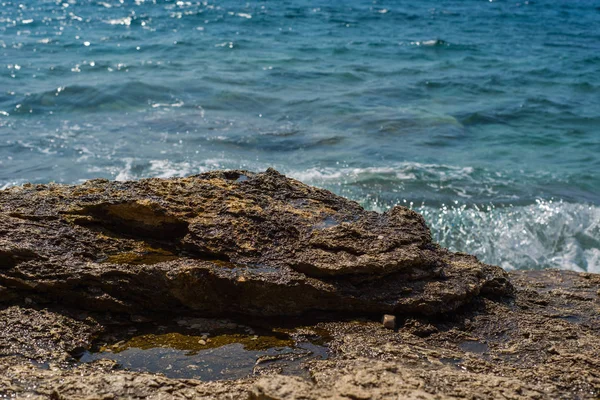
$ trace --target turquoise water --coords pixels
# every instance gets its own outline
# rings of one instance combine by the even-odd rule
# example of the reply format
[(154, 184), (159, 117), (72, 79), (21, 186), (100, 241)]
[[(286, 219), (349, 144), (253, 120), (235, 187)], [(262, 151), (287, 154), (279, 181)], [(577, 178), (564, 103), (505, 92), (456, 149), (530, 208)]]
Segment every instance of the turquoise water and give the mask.
[(155, 176), (180, 176), (220, 168), (242, 168), (259, 171), (272, 166), (289, 175), (356, 200), (371, 209), (384, 210), (399, 202), (424, 213), (436, 238), (446, 246), (478, 254), (483, 260), (511, 269), (552, 267), (600, 272), (600, 3), (591, 0), (553, 1), (426, 0), (413, 2), (389, 1), (264, 1), (34, 0), (24, 1), (0, 0), (0, 188), (31, 181), (75, 183), (98, 176), (121, 180)]

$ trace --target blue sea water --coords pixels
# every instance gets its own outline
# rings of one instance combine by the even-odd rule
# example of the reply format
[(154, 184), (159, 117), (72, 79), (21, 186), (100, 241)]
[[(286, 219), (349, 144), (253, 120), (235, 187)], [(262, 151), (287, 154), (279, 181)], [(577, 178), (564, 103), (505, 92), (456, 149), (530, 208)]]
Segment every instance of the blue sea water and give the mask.
[(531, 0), (310, 1), (306, 0), (233, 1), (98, 0), (0, 0), (0, 188), (31, 182), (77, 183), (97, 176), (121, 180), (155, 176), (181, 176), (219, 168), (241, 168), (258, 171), (273, 166), (288, 175), (359, 201), (367, 208), (381, 211), (400, 203), (424, 213), (437, 240), (454, 249), (475, 253), (486, 261), (510, 269), (557, 268), (600, 272), (600, 3), (596, 0), (559, 1)]

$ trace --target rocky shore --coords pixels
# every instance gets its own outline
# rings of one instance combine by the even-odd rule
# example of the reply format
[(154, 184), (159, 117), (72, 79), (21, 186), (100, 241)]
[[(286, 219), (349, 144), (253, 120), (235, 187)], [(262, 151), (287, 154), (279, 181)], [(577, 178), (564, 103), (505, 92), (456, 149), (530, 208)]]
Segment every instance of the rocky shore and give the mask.
[[(468, 255), (448, 251), (435, 244), (421, 215), (399, 206), (383, 214), (366, 211), (356, 203), (269, 171), (258, 174), (242, 171), (218, 171), (185, 178), (151, 179), (132, 182), (89, 181), (80, 185), (27, 185), (0, 191), (0, 369), (0, 396), (61, 399), (160, 398), (338, 399), (551, 398), (598, 398), (600, 394), (600, 276), (562, 271), (533, 271), (508, 273)], [(380, 321), (384, 314), (395, 315), (395, 329), (385, 328)]]

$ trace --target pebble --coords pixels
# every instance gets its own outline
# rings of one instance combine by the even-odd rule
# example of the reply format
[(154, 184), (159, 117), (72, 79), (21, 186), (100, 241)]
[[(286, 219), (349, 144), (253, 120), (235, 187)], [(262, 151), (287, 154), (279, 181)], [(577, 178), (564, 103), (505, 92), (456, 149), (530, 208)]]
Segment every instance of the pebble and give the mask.
[(198, 344), (202, 345), (206, 345), (207, 344), (206, 340), (202, 339), (200, 339), (199, 341), (198, 339)]
[(387, 314), (383, 316), (382, 322), (384, 327), (388, 329), (395, 329), (396, 325), (396, 316)]

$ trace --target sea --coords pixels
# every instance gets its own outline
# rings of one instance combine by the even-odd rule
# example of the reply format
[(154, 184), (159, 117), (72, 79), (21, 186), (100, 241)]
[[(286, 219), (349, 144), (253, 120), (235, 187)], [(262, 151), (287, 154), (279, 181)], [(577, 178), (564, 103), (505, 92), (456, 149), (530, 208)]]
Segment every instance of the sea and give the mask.
[(510, 270), (555, 268), (600, 273), (600, 2), (596, 0), (389, 0), (276, 0), (254, 1), (214, 0), (0, 0), (0, 189), (22, 184), (55, 182), (73, 184), (100, 177), (119, 180), (192, 175), (215, 169), (264, 170), (270, 166), (289, 176), (355, 200), (368, 209), (382, 212), (400, 203), (424, 214), (436, 241), (451, 249), (476, 254), (484, 261)]

